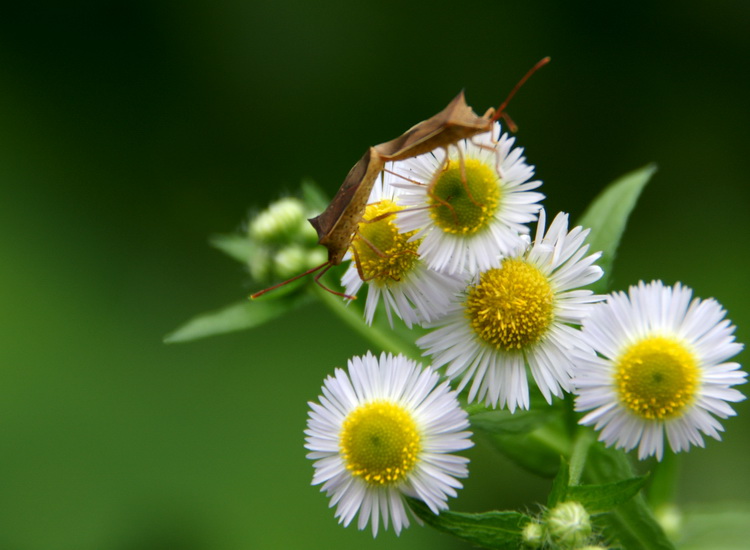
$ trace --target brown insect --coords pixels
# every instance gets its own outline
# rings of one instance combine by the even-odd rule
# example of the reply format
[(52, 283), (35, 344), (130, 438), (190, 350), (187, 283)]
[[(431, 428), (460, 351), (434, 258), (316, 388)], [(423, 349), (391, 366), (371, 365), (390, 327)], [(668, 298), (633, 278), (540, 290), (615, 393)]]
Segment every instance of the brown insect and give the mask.
[(447, 149), (459, 141), (491, 130), (494, 122), (502, 118), (514, 132), (517, 128), (504, 110), (517, 91), (533, 73), (550, 61), (550, 57), (544, 57), (516, 84), (502, 104), (497, 109), (491, 108), (479, 117), (466, 102), (462, 91), (441, 111), (432, 117), (417, 124), (397, 138), (369, 148), (358, 162), (352, 167), (334, 198), (324, 212), (309, 220), (317, 232), (320, 244), (328, 248), (328, 258), (326, 262), (278, 284), (251, 295), (253, 299), (300, 278), (320, 270), (313, 280), (325, 290), (349, 299), (357, 298), (326, 288), (319, 280), (332, 266), (340, 264), (350, 245), (366, 206), (374, 183), (383, 170), (386, 162), (402, 160), (415, 157), (439, 148)]

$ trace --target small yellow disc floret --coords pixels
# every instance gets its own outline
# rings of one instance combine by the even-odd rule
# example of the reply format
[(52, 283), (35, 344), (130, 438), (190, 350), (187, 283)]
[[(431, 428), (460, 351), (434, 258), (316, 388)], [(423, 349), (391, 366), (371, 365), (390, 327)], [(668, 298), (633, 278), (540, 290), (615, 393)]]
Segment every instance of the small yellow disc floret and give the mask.
[(481, 274), (479, 283), (469, 289), (468, 295), (465, 305), (465, 312), (473, 329), (479, 338), (496, 349), (505, 351), (520, 350), (537, 343), (544, 335), (552, 324), (554, 317), (554, 293), (546, 276), (531, 264), (519, 259), (505, 259), (500, 268), (491, 269)]
[(627, 348), (617, 361), (615, 381), (620, 400), (630, 411), (643, 418), (651, 420), (663, 420), (679, 416), (694, 400), (698, 390), (700, 374), (698, 363), (693, 353), (681, 342), (672, 338), (658, 336), (643, 339)]
[(385, 401), (375, 401), (360, 406), (349, 414), (344, 421), (340, 435), (340, 449), (347, 468), (351, 474), (361, 478), (369, 484), (374, 485), (394, 484), (403, 480), (416, 464), (421, 447), (420, 438), (416, 424), (411, 414), (398, 404)]
[(421, 241), (408, 242), (414, 232), (400, 233), (394, 222), (396, 212), (403, 209), (390, 200), (384, 200), (367, 206), (351, 245), (358, 270), (364, 280), (383, 285), (402, 280), (415, 266), (418, 258), (417, 250)]
[(494, 217), (500, 202), (500, 189), (494, 168), (476, 159), (467, 158), (463, 162), (463, 168), (460, 160), (449, 160), (440, 174), (431, 186), (429, 195), (430, 214), (437, 226), (445, 232), (460, 235), (472, 235), (486, 228)]

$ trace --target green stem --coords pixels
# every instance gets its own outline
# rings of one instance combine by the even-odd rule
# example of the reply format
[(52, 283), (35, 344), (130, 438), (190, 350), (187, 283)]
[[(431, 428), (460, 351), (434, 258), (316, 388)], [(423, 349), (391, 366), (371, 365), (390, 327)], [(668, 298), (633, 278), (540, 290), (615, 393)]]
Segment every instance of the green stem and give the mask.
[(348, 326), (378, 349), (396, 354), (402, 354), (416, 360), (422, 360), (418, 349), (397, 337), (395, 332), (387, 332), (375, 325), (368, 325), (365, 321), (361, 311), (353, 307), (349, 307), (340, 297), (324, 290), (317, 285), (309, 285), (314, 295)]
[(567, 457), (570, 452), (570, 440), (568, 439), (557, 429), (548, 425), (544, 425), (529, 434), (529, 438), (541, 443), (554, 453)]
[(679, 457), (669, 449), (667, 449), (661, 462), (657, 462), (652, 469), (651, 482), (648, 492), (648, 502), (652, 509), (656, 510), (673, 502), (679, 471)]

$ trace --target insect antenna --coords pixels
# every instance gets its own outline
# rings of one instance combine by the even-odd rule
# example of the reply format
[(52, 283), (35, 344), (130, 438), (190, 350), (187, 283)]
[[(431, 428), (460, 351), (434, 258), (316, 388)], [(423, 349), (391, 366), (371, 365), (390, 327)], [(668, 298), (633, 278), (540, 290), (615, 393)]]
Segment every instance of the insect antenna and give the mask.
[(506, 98), (497, 109), (491, 119), (493, 122), (501, 118), (505, 121), (512, 132), (516, 131), (517, 127), (510, 117), (505, 113), (505, 109), (516, 93), (527, 80), (539, 69), (548, 63), (552, 59), (548, 56), (542, 59), (533, 66), (513, 88)]

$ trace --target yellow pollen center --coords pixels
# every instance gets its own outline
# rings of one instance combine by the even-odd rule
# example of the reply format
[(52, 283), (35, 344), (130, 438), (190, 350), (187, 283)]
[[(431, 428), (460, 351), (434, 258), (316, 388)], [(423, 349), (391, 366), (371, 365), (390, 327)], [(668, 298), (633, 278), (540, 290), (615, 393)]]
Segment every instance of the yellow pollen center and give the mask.
[(393, 484), (402, 481), (416, 464), (421, 447), (420, 436), (415, 422), (410, 413), (399, 405), (384, 401), (375, 401), (360, 406), (348, 415), (344, 421), (340, 435), (340, 448), (347, 468), (352, 475), (359, 477), (371, 485)]
[(692, 352), (682, 343), (672, 338), (656, 336), (643, 339), (627, 348), (617, 362), (615, 381), (620, 400), (630, 411), (643, 418), (651, 420), (662, 420), (678, 416), (694, 401), (699, 385), (700, 373), (697, 360)]
[(462, 162), (458, 160), (449, 160), (430, 188), (428, 202), (430, 206), (430, 214), (436, 225), (445, 232), (462, 235), (471, 235), (487, 227), (498, 209), (501, 194), (498, 183), (499, 179), (493, 167), (487, 165), (476, 159), (467, 158)]
[(520, 259), (505, 259), (500, 268), (491, 269), (481, 274), (479, 283), (469, 288), (468, 296), (465, 305), (465, 313), (479, 338), (496, 349), (506, 351), (519, 350), (535, 344), (544, 336), (554, 319), (554, 293), (547, 278), (535, 267)]
[(421, 241), (409, 242), (409, 238), (416, 232), (400, 233), (394, 222), (396, 212), (403, 209), (390, 200), (384, 200), (367, 206), (361, 222), (351, 244), (354, 259), (360, 275), (365, 281), (370, 281), (383, 286), (399, 281), (415, 267), (418, 257), (417, 250)]

